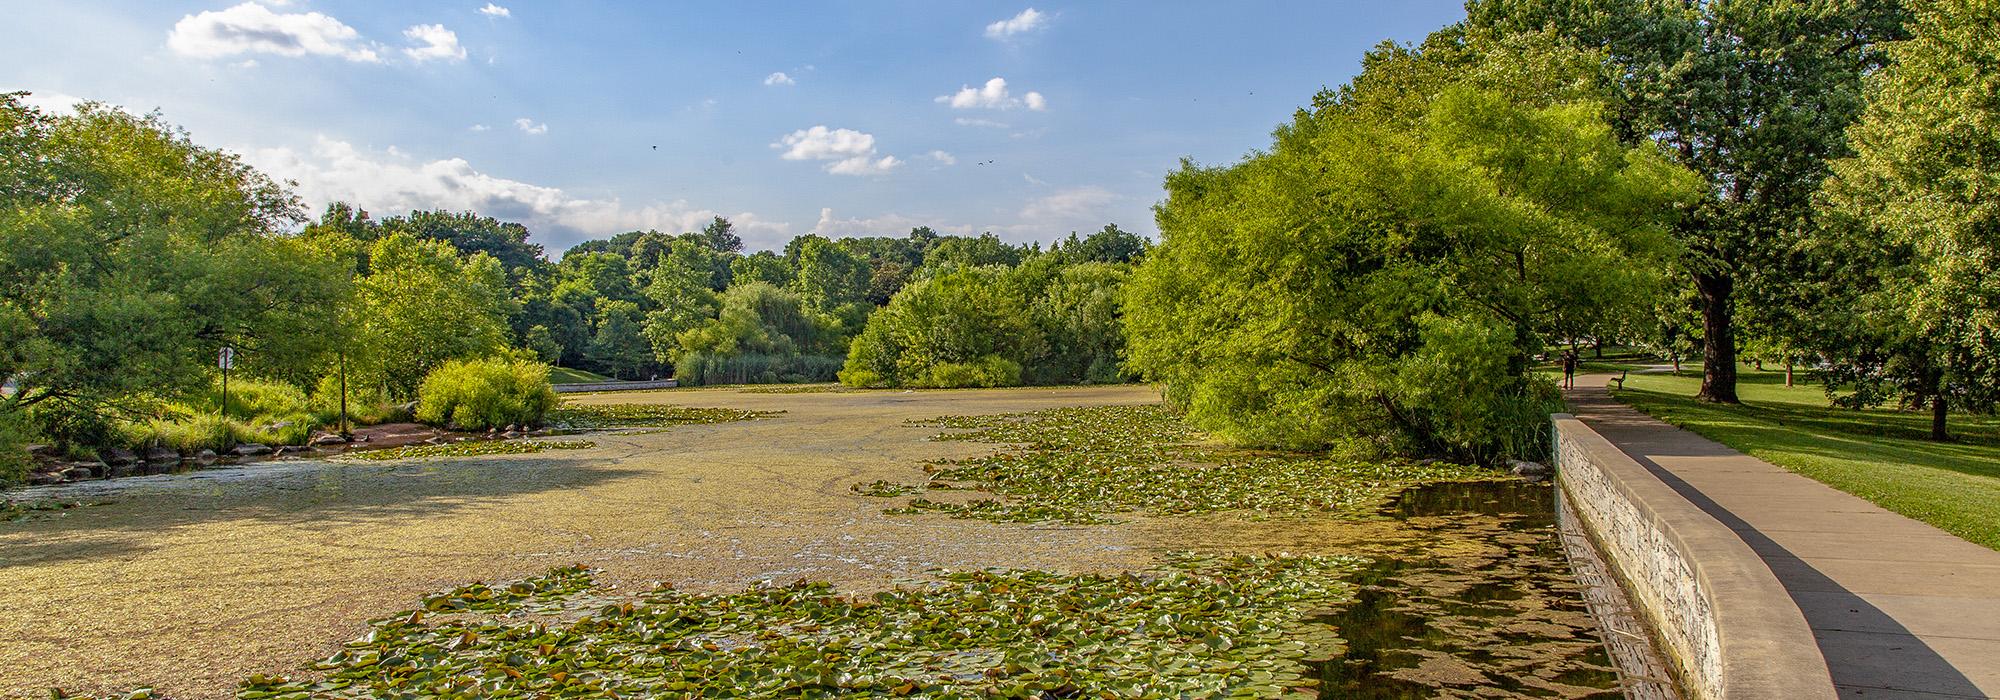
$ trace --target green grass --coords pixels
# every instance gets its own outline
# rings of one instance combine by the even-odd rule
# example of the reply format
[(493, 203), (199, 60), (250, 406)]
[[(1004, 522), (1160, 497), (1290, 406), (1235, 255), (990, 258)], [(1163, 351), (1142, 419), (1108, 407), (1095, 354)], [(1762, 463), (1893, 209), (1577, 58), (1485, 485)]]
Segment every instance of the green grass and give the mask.
[(577, 369), (558, 367), (551, 367), (548, 378), (551, 383), (558, 384), (591, 383), (614, 381), (612, 378)]
[(1781, 467), (1794, 471), (1984, 546), (2000, 550), (2000, 417), (1953, 414), (1949, 419), (1954, 442), (1930, 442), (1928, 412), (1831, 408), (1820, 385), (1800, 372), (1796, 388), (1783, 387), (1783, 372), (1744, 369), (1739, 374), (1740, 407), (1708, 404), (1693, 400), (1700, 381), (1698, 373), (1631, 375), (1617, 397), (1644, 412)]

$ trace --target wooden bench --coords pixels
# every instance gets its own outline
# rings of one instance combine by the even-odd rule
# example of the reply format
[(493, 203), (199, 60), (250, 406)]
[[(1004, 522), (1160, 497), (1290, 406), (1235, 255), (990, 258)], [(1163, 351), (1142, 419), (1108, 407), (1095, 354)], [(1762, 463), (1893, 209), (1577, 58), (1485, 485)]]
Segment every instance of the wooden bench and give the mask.
[(1627, 371), (1621, 371), (1619, 375), (1609, 380), (1611, 383), (1615, 384), (1617, 389), (1622, 390), (1624, 381), (1626, 380)]

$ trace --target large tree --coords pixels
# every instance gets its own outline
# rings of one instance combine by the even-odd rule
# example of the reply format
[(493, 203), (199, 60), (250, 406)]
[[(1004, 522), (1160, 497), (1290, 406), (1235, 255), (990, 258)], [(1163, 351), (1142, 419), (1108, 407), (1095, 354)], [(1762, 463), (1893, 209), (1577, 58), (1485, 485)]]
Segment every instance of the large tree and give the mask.
[(1857, 404), (1894, 400), (1932, 412), (1931, 439), (1947, 440), (1947, 413), (1951, 410), (1989, 410), (2000, 397), (2000, 3), (1995, 0), (1922, 0), (1913, 3), (1912, 38), (1886, 47), (1892, 65), (1869, 79), (1866, 111), (1848, 133), (1856, 155), (1836, 163), (1825, 193), (1833, 210), (1856, 221), (1858, 238), (1831, 240), (1829, 247), (1866, 268), (1842, 277), (1842, 287), (1859, 291), (1826, 313), (1835, 322), (1825, 344), (1836, 350), (1833, 376), (1856, 390), (1840, 399)]
[(1682, 218), (1677, 230), (1687, 250), (1684, 264), (1699, 295), (1703, 317), (1704, 377), (1699, 397), (1716, 402), (1736, 403), (1737, 309), (1740, 300), (1779, 305), (1797, 297), (1786, 288), (1800, 277), (1788, 269), (1801, 238), (1813, 228), (1811, 198), (1827, 174), (1829, 161), (1847, 154), (1843, 130), (1859, 114), (1862, 77), (1883, 63), (1879, 43), (1900, 37), (1903, 14), (1896, 0), (1471, 0), (1466, 24), (1475, 30), (1502, 33), (1548, 31), (1604, 53), (1614, 70), (1614, 121), (1629, 143), (1652, 138), (1665, 143), (1676, 160), (1706, 180), (1706, 196)]
[[(1277, 131), (1275, 145), (1233, 166), (1204, 168), (1189, 164), (1167, 178), (1168, 200), (1157, 212), (1163, 238), (1133, 276), (1125, 315), (1131, 365), (1158, 381), (1196, 423), (1241, 441), (1297, 447), (1354, 442), (1396, 452), (1420, 452), (1483, 462), (1538, 453), (1554, 389), (1530, 370), (1548, 319), (1556, 310), (1642, 302), (1671, 247), (1665, 227), (1694, 182), (1650, 147), (1626, 148), (1605, 123), (1601, 103), (1533, 98), (1544, 64), (1564, 64), (1564, 51), (1512, 62), (1516, 93), (1461, 84), (1426, 93), (1361, 89), (1326, 97)], [(1385, 67), (1422, 67), (1393, 59)]]
[(27, 409), (59, 406), (74, 414), (97, 414), (133, 396), (169, 394), (205, 385), (222, 345), (253, 349), (245, 359), (277, 371), (313, 352), (294, 341), (310, 337), (311, 319), (339, 290), (338, 266), (317, 250), (280, 233), (303, 218), (292, 194), (226, 152), (204, 149), (155, 115), (136, 116), (98, 104), (84, 104), (72, 115), (52, 117), (24, 105), (17, 94), (0, 94), (0, 377), (14, 386), (0, 397), (0, 420), (12, 420)]

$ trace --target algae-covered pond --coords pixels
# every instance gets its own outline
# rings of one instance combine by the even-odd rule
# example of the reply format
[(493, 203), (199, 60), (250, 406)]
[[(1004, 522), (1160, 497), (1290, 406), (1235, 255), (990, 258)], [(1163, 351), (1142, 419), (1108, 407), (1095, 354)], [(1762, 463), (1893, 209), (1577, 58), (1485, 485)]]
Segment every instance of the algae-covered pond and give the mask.
[[(851, 697), (1612, 697), (1618, 684), (1556, 546), (1546, 486), (1497, 481), (1484, 469), (1234, 449), (1205, 439), (1134, 387), (958, 392), (671, 393), (673, 400), (734, 410), (780, 411), (763, 420), (589, 433), (587, 449), (339, 465), (299, 465), (236, 477), (136, 483), (112, 504), (0, 528), (0, 582), (38, 595), (3, 600), (7, 693), (52, 687), (105, 695), (153, 685), (170, 697)], [(584, 398), (622, 404), (668, 394)]]

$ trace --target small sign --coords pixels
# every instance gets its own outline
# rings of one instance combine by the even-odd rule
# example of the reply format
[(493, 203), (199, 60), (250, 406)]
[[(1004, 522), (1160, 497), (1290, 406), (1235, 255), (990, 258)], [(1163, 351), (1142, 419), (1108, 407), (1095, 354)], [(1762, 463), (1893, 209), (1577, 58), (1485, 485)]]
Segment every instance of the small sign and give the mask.
[(225, 346), (220, 349), (218, 360), (218, 367), (224, 370), (233, 369), (236, 352), (233, 347)]

